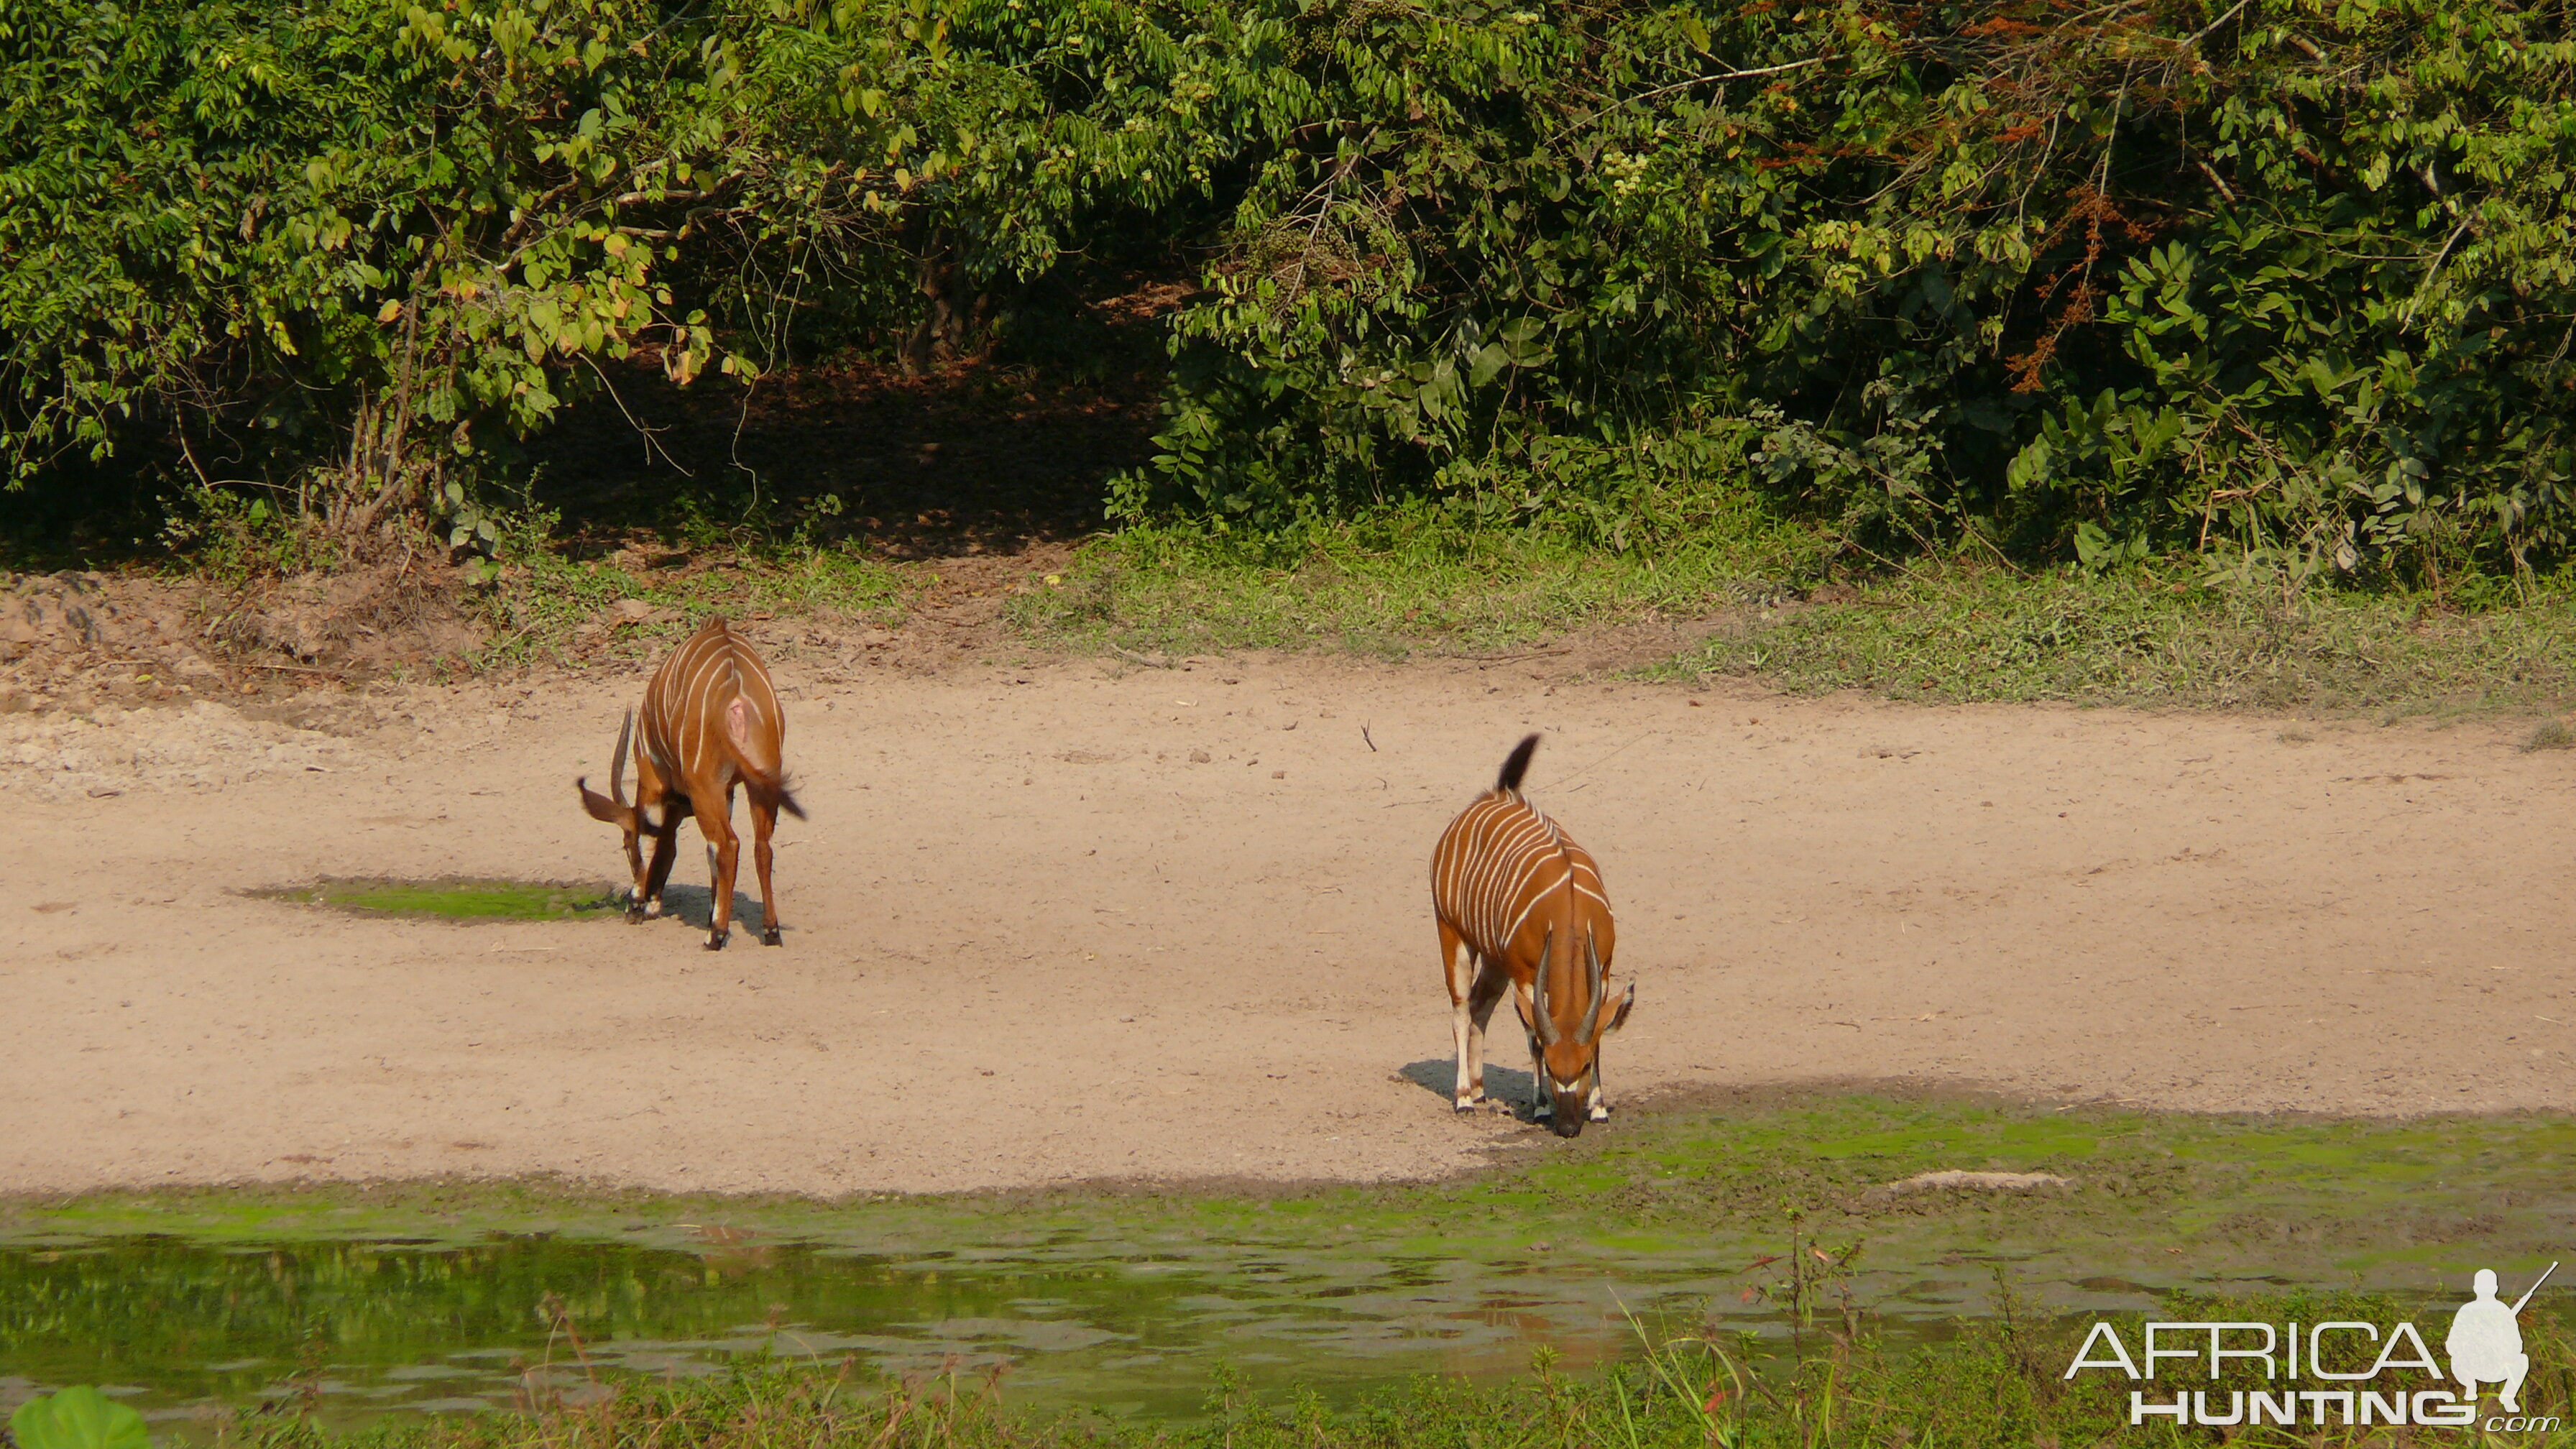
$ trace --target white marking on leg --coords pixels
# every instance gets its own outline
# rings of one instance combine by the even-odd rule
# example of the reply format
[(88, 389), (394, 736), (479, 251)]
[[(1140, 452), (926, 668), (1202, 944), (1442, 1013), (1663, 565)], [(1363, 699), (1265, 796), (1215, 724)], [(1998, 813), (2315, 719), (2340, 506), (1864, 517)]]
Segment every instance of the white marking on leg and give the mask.
[(1453, 1039), (1455, 1051), (1455, 1075), (1453, 1083), (1453, 1109), (1461, 1112), (1469, 1110), (1474, 1103), (1471, 1084), (1469, 1035), (1471, 1030), (1469, 1006), (1462, 1000), (1453, 1003)]
[(1446, 980), (1453, 997), (1453, 1041), (1455, 1049), (1453, 1089), (1453, 1110), (1464, 1112), (1472, 1107), (1475, 1097), (1470, 1039), (1472, 1030), (1471, 1007), (1473, 978), (1462, 969), (1470, 953), (1462, 941), (1446, 950), (1444, 964)]

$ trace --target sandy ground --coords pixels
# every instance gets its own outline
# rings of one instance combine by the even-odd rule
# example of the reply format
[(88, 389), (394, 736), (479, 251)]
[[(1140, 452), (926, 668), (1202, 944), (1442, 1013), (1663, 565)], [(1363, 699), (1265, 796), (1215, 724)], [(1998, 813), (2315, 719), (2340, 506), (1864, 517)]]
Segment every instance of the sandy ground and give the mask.
[[(684, 923), (456, 924), (352, 918), (240, 894), (332, 875), (619, 878), (616, 835), (579, 812), (571, 777), (599, 774), (639, 673), (377, 695), (246, 716), (226, 705), (1, 716), (0, 1192), (190, 1182), (552, 1172), (664, 1188), (856, 1193), (1143, 1177), (1386, 1178), (1455, 1170), (1541, 1133), (1447, 1109), (1449, 1029), (1426, 900), (1428, 848), (1524, 729), (1545, 730), (1531, 792), (1601, 859), (1621, 920), (1618, 972), (1640, 984), (1634, 1021), (1606, 1054), (1614, 1098), (1717, 1085), (1879, 1078), (2171, 1107), (2374, 1113), (2576, 1107), (2576, 967), (2568, 959), (2571, 752), (2517, 753), (2515, 725), (2432, 727), (1734, 696), (1575, 678), (1558, 658), (1381, 666), (1303, 658), (1202, 662), (1184, 671), (1084, 662), (871, 670), (823, 651), (779, 661), (810, 823), (784, 825), (778, 871), (788, 945), (707, 954)], [(704, 856), (687, 831), (673, 898), (704, 920)]]

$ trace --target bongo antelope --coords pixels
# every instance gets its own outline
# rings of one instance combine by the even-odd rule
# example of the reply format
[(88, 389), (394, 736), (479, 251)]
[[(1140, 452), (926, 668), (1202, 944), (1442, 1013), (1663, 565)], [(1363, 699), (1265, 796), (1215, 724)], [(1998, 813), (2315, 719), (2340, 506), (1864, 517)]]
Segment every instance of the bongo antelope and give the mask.
[[(613, 756), (609, 796), (604, 798), (576, 779), (584, 807), (592, 817), (621, 827), (634, 881), (628, 915), (635, 922), (659, 916), (681, 819), (695, 816), (708, 850), (712, 904), (707, 950), (721, 950), (729, 939), (740, 841), (731, 826), (733, 791), (740, 784), (748, 795), (764, 920), (763, 945), (781, 945), (779, 917), (772, 882), (772, 833), (779, 810), (804, 819), (782, 766), (784, 715), (765, 666), (746, 640), (719, 617), (711, 619), (664, 661), (648, 685), (641, 710), (642, 736), (636, 755), (636, 799), (628, 805), (621, 780), (637, 712), (628, 710)], [(641, 834), (655, 838), (649, 872), (638, 845)]]
[(1483, 1101), (1485, 1028), (1506, 985), (1512, 987), (1533, 1058), (1533, 1116), (1546, 1116), (1558, 1136), (1577, 1136), (1586, 1120), (1607, 1119), (1598, 1065), (1601, 1040), (1624, 1025), (1635, 1000), (1632, 983), (1611, 1009), (1608, 973), (1615, 942), (1612, 917), (1596, 863), (1519, 792), (1539, 735), (1521, 740), (1503, 765), (1494, 788), (1465, 809), (1446, 829), (1431, 858), (1435, 916), (1453, 1012), (1457, 1067), (1454, 1107), (1463, 1113)]

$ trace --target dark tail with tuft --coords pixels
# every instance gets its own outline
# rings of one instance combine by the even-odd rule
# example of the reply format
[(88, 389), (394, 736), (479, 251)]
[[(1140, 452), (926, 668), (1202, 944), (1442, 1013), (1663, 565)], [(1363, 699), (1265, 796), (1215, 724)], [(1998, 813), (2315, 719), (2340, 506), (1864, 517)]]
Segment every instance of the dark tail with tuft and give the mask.
[(1540, 741), (1540, 735), (1534, 733), (1523, 739), (1505, 760), (1497, 779), (1496, 790), (1509, 792), (1519, 790), (1534, 752)]
[(767, 798), (778, 809), (800, 821), (808, 818), (805, 810), (794, 796), (794, 778), (782, 770), (775, 775), (767, 774), (738, 759), (735, 766), (750, 790)]
[(806, 811), (794, 796), (792, 777), (782, 775), (777, 788), (777, 798), (780, 809), (797, 820), (803, 821), (808, 818)]

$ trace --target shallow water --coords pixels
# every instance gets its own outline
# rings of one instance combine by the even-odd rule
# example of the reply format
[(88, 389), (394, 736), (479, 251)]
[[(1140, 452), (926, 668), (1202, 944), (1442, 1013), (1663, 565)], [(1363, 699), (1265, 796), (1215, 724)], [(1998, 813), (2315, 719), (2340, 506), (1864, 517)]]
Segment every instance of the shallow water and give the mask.
[[(878, 1373), (1004, 1369), (1008, 1401), (1166, 1415), (1193, 1412), (1221, 1362), (1257, 1388), (1313, 1387), (1334, 1397), (1424, 1371), (1494, 1378), (1527, 1368), (1533, 1349), (1550, 1344), (1569, 1368), (1606, 1362), (1634, 1344), (1625, 1311), (1660, 1319), (1729, 1287), (1723, 1264), (1639, 1264), (1620, 1272), (1399, 1254), (1249, 1252), (1063, 1260), (1049, 1250), (889, 1257), (816, 1242), (742, 1241), (693, 1249), (542, 1236), (510, 1236), (465, 1246), (373, 1241), (242, 1246), (143, 1238), (0, 1250), (0, 1404), (63, 1383), (103, 1383), (174, 1428), (218, 1404), (245, 1407), (311, 1392), (324, 1419), (348, 1424), (391, 1412), (501, 1408), (583, 1391), (627, 1373), (703, 1373), (742, 1353), (852, 1358)], [(1742, 1313), (1740, 1327), (1784, 1332), (1782, 1314)]]
[[(2151, 1309), (2158, 1293), (2359, 1287), (2448, 1306), (2480, 1266), (2522, 1281), (2566, 1248), (2576, 1189), (2559, 1171), (2576, 1125), (2544, 1117), (2387, 1124), (2210, 1119), (1832, 1098), (1711, 1117), (1653, 1117), (1581, 1154), (1543, 1146), (1519, 1166), (1458, 1183), (1249, 1196), (1111, 1194), (827, 1204), (662, 1198), (555, 1199), (507, 1184), (122, 1196), (0, 1207), (0, 1413), (42, 1388), (100, 1383), (182, 1438), (203, 1437), (215, 1410), (307, 1397), (324, 1423), (517, 1406), (594, 1393), (626, 1374), (705, 1373), (746, 1352), (854, 1360), (868, 1374), (1000, 1370), (1007, 1404), (1169, 1416), (1196, 1412), (1222, 1364), (1259, 1392), (1306, 1386), (1336, 1400), (1422, 1372), (1494, 1379), (1524, 1370), (1543, 1345), (1576, 1370), (1634, 1353), (1640, 1329), (1737, 1331), (1788, 1347), (1787, 1264), (1823, 1274), (1827, 1317), (1848, 1301), (1890, 1340), (1928, 1342), (1995, 1308), (1999, 1287), (2038, 1315)], [(1875, 1187), (1929, 1166), (2072, 1172), (2062, 1194), (1893, 1196)], [(1795, 1240), (1774, 1186), (1799, 1174), (1841, 1174)]]
[[(874, 1373), (1004, 1370), (1003, 1395), (1013, 1404), (1176, 1416), (1196, 1411), (1219, 1364), (1232, 1365), (1256, 1391), (1306, 1386), (1335, 1400), (1424, 1371), (1493, 1380), (1525, 1369), (1543, 1344), (1570, 1370), (1600, 1365), (1635, 1350), (1638, 1322), (1668, 1327), (1715, 1321), (1786, 1345), (1790, 1315), (1745, 1286), (1769, 1279), (1746, 1248), (1608, 1255), (1589, 1250), (1512, 1260), (1216, 1243), (1103, 1256), (1088, 1238), (1008, 1249), (892, 1256), (814, 1241), (739, 1240), (688, 1246), (515, 1234), (463, 1245), (380, 1240), (233, 1246), (152, 1236), (0, 1250), (0, 1406), (43, 1388), (85, 1382), (111, 1386), (162, 1426), (198, 1437), (214, 1407), (290, 1403), (307, 1393), (323, 1421), (349, 1426), (387, 1414), (508, 1408), (598, 1392), (624, 1374), (705, 1373), (747, 1352), (855, 1361)], [(1896, 1340), (1942, 1337), (1957, 1316), (1985, 1311), (1998, 1262), (2051, 1311), (2147, 1307), (2143, 1285), (2113, 1275), (2071, 1279), (2027, 1255), (1952, 1254), (1852, 1275), (1851, 1293)]]

